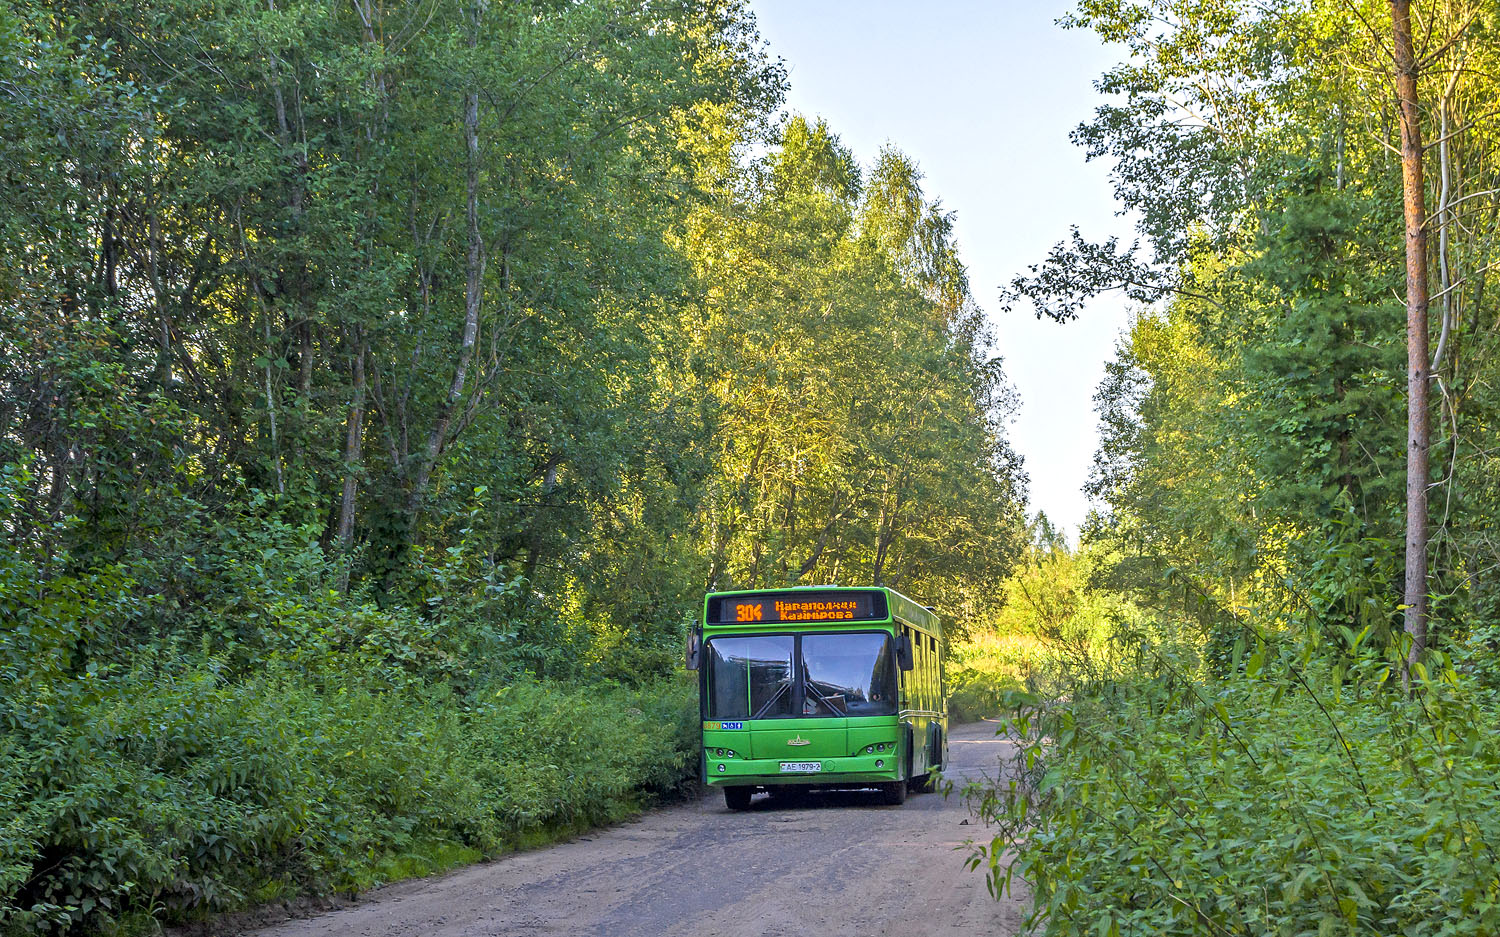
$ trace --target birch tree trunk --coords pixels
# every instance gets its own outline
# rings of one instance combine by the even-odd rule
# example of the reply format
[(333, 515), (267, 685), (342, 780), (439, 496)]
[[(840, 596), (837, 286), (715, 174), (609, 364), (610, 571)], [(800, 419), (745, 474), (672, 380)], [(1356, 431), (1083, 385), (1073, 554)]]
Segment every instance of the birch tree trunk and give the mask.
[[(414, 536), (416, 522), (422, 507), (431, 474), (446, 444), (448, 431), (456, 408), (462, 397), (477, 338), (485, 261), (478, 216), (479, 180), (479, 96), (476, 88), (464, 95), (464, 128), (466, 155), (466, 225), (467, 237), (465, 317), (458, 357), (449, 391), (435, 418), (412, 480), (406, 510), (410, 526), (408, 536)], [(467, 46), (471, 50), (476, 48), (484, 2), (479, 0), (472, 11), (473, 23)]]
[(1428, 372), (1429, 368), (1427, 256), (1421, 132), (1417, 93), (1418, 66), (1415, 59), (1411, 33), (1410, 0), (1392, 0), (1395, 77), (1399, 101), (1404, 200), (1407, 283), (1408, 417), (1406, 547), (1404, 589), (1404, 626), (1412, 641), (1407, 662), (1408, 673), (1425, 650), (1428, 634), (1427, 579), (1429, 439)]
[[(347, 556), (352, 542), (359, 467), (362, 457), (362, 421), (364, 412), (366, 387), (365, 361), (368, 344), (361, 329), (356, 327), (356, 347), (352, 367), (353, 393), (347, 420), (344, 453), (344, 480), (336, 536), (341, 554)], [(343, 574), (343, 587), (347, 588), (347, 566)]]

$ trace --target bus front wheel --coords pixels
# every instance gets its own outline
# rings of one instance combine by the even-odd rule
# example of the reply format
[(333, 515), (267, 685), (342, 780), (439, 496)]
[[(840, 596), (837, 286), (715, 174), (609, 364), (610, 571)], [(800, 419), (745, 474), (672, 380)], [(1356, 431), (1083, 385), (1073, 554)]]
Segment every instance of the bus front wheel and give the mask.
[(731, 810), (738, 811), (746, 810), (750, 805), (753, 792), (753, 788), (749, 786), (725, 786), (723, 790), (726, 807)]

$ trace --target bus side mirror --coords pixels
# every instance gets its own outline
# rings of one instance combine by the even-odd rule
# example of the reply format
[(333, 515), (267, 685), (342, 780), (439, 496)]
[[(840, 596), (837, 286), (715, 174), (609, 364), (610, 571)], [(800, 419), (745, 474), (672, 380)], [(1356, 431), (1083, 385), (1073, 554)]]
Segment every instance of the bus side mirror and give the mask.
[(896, 638), (896, 652), (898, 665), (901, 671), (910, 671), (914, 669), (913, 648), (911, 640), (908, 635), (903, 634)]
[(701, 661), (701, 633), (695, 628), (687, 638), (685, 657), (685, 666), (688, 671), (695, 671), (699, 669)]

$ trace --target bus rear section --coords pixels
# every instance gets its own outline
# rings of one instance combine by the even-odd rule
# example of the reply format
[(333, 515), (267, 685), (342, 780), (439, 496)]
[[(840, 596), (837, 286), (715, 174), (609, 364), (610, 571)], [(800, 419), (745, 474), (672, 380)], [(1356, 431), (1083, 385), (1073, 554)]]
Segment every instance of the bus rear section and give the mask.
[[(791, 788), (879, 788), (887, 803), (902, 803), (909, 786), (924, 782), (929, 772), (941, 766), (946, 726), (937, 698), (941, 687), (936, 616), (910, 600), (886, 589), (820, 588), (710, 594), (706, 597), (704, 619), (688, 657), (700, 674), (700, 706), (703, 729), (703, 777), (709, 785), (722, 788), (730, 809), (745, 809), (756, 790), (782, 791)], [(925, 671), (918, 672), (915, 652), (929, 649), (935, 653), (921, 655)]]

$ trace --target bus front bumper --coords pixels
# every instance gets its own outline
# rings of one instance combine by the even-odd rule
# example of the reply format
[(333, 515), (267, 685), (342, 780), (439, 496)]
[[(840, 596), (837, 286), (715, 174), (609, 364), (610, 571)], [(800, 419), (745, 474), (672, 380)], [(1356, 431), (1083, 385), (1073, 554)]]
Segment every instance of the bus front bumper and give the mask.
[[(842, 786), (862, 786), (893, 781), (901, 778), (895, 751), (881, 756), (869, 755), (836, 758), (776, 759), (720, 758), (709, 756), (705, 763), (706, 782), (711, 786), (742, 785), (769, 786), (795, 785)], [(818, 770), (806, 770), (809, 764), (818, 764)]]

